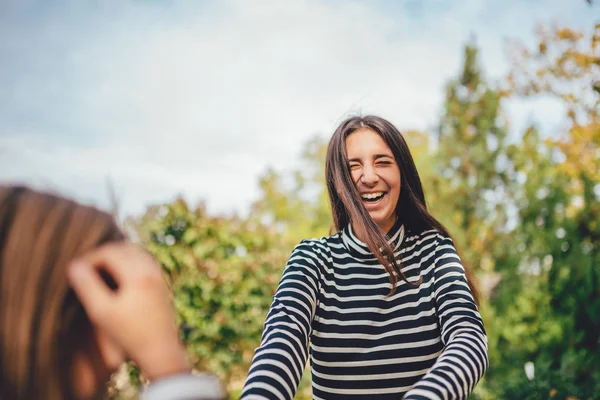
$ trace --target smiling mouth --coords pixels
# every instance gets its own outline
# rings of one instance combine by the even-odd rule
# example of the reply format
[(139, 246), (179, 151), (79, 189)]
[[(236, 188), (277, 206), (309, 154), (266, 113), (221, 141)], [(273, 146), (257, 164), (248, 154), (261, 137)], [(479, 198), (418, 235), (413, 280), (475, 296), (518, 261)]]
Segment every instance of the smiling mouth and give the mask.
[(384, 197), (386, 193), (384, 192), (377, 192), (373, 193), (366, 193), (361, 195), (361, 200), (362, 198), (363, 202), (370, 203), (375, 203), (382, 199)]

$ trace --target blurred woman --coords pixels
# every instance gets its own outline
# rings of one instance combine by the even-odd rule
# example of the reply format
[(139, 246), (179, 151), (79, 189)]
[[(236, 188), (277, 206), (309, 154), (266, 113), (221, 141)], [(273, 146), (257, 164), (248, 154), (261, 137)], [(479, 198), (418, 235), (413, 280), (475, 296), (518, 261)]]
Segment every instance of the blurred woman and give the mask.
[(223, 396), (218, 382), (211, 378), (191, 376), (184, 346), (179, 341), (172, 304), (160, 268), (147, 253), (126, 242), (124, 235), (109, 214), (55, 195), (43, 193), (19, 186), (0, 186), (0, 400), (61, 399), (92, 399), (102, 397), (111, 374), (128, 358), (135, 361), (152, 383), (144, 395), (146, 399), (214, 399)]
[(486, 334), (476, 301), (477, 295), (468, 271), (462, 264), (448, 231), (428, 210), (421, 182), (408, 146), (400, 132), (390, 122), (375, 116), (349, 117), (335, 131), (328, 147), (326, 162), (326, 178), (336, 233), (328, 237), (301, 241), (291, 254), (266, 319), (260, 347), (256, 350), (241, 399), (293, 399), (309, 356), (312, 375), (313, 398), (318, 399), (463, 399), (468, 397), (488, 366)]

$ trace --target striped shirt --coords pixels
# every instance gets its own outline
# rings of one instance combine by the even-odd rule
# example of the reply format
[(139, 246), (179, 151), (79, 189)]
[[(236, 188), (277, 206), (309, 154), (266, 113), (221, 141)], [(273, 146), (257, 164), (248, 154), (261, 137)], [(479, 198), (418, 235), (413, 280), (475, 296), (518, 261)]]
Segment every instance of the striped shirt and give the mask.
[[(350, 226), (330, 237), (302, 241), (294, 250), (287, 264), (265, 322), (261, 343), (256, 350), (241, 398), (245, 400), (256, 399), (293, 399), (309, 355), (312, 374), (313, 399), (463, 399), (468, 397), (488, 366), (487, 339), (482, 320), (467, 283), (464, 270), (451, 239), (434, 230), (412, 235), (398, 223), (388, 234), (389, 240), (410, 284), (400, 278), (394, 295), (388, 296), (391, 286), (388, 274), (365, 244), (356, 237)], [(423, 282), (417, 285), (420, 276)]]

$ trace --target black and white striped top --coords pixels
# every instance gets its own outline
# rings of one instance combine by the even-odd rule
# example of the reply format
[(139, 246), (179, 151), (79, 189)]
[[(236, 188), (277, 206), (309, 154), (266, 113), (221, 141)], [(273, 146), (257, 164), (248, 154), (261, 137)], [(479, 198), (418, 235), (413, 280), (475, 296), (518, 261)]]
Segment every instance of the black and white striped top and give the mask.
[(395, 294), (388, 296), (391, 286), (388, 273), (369, 250), (353, 233), (351, 227), (329, 237), (302, 241), (294, 250), (287, 264), (265, 322), (261, 343), (255, 353), (241, 399), (293, 399), (309, 354), (312, 375), (313, 398), (318, 399), (465, 399), (488, 367), (487, 339), (481, 318), (467, 284), (463, 267), (451, 239), (434, 230), (413, 235), (398, 224), (388, 234), (409, 281), (414, 283), (422, 276), (422, 283), (418, 286), (408, 284), (400, 278)]

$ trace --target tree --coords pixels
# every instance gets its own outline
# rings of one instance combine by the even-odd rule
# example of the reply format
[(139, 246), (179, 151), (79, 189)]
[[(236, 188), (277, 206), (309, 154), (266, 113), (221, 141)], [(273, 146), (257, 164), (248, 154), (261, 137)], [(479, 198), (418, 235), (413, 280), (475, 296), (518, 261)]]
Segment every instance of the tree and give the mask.
[(436, 173), (433, 179), (432, 203), (434, 215), (438, 215), (454, 234), (466, 260), (485, 273), (492, 273), (495, 259), (494, 247), (497, 237), (505, 231), (508, 223), (506, 210), (510, 205), (507, 188), (509, 181), (510, 160), (507, 155), (507, 123), (501, 111), (502, 92), (491, 87), (485, 80), (478, 62), (478, 50), (472, 43), (464, 48), (464, 64), (458, 77), (447, 84), (446, 98), (438, 130), (438, 150), (434, 160)]
[[(496, 326), (496, 311), (490, 304), (488, 300), (498, 295), (498, 282), (503, 281), (501, 288), (512, 294), (519, 290), (520, 284), (511, 279), (513, 271), (505, 267), (518, 264), (518, 256), (512, 253), (510, 233), (513, 226), (516, 207), (515, 200), (511, 195), (513, 188), (515, 171), (508, 141), (508, 121), (502, 110), (502, 102), (507, 93), (487, 82), (478, 59), (479, 51), (473, 41), (465, 46), (463, 56), (463, 65), (457, 77), (448, 82), (445, 92), (446, 96), (436, 134), (437, 150), (433, 157), (433, 174), (430, 179), (429, 205), (432, 213), (444, 223), (454, 237), (465, 264), (472, 268), (478, 278), (476, 283), (482, 295), (480, 307), (488, 335), (490, 363), (494, 369), (503, 364), (502, 354), (497, 345), (500, 326)], [(493, 398), (488, 380), (489, 372), (475, 389), (474, 398)]]
[(599, 157), (600, 129), (598, 110), (599, 101), (595, 80), (600, 74), (600, 58), (598, 54), (600, 39), (600, 24), (587, 34), (556, 26), (550, 30), (542, 27), (538, 31), (538, 44), (533, 50), (517, 44), (513, 49), (513, 68), (507, 80), (507, 86), (512, 95), (526, 98), (544, 96), (562, 103), (565, 111), (565, 124), (544, 141), (533, 127), (527, 129), (522, 142), (512, 150), (524, 183), (515, 195), (519, 209), (519, 224), (513, 235), (518, 241), (521, 258), (515, 278), (528, 282), (521, 291), (513, 294), (512, 307), (506, 302), (495, 302), (497, 318), (505, 328), (499, 335), (501, 342), (510, 346), (511, 352), (505, 355), (503, 362), (521, 365), (526, 361), (532, 361), (536, 368), (536, 377), (529, 383), (522, 374), (506, 373), (499, 390), (504, 398), (546, 398), (550, 395), (559, 398), (569, 397), (596, 398), (600, 396), (600, 260), (599, 252), (600, 234), (600, 172)]

